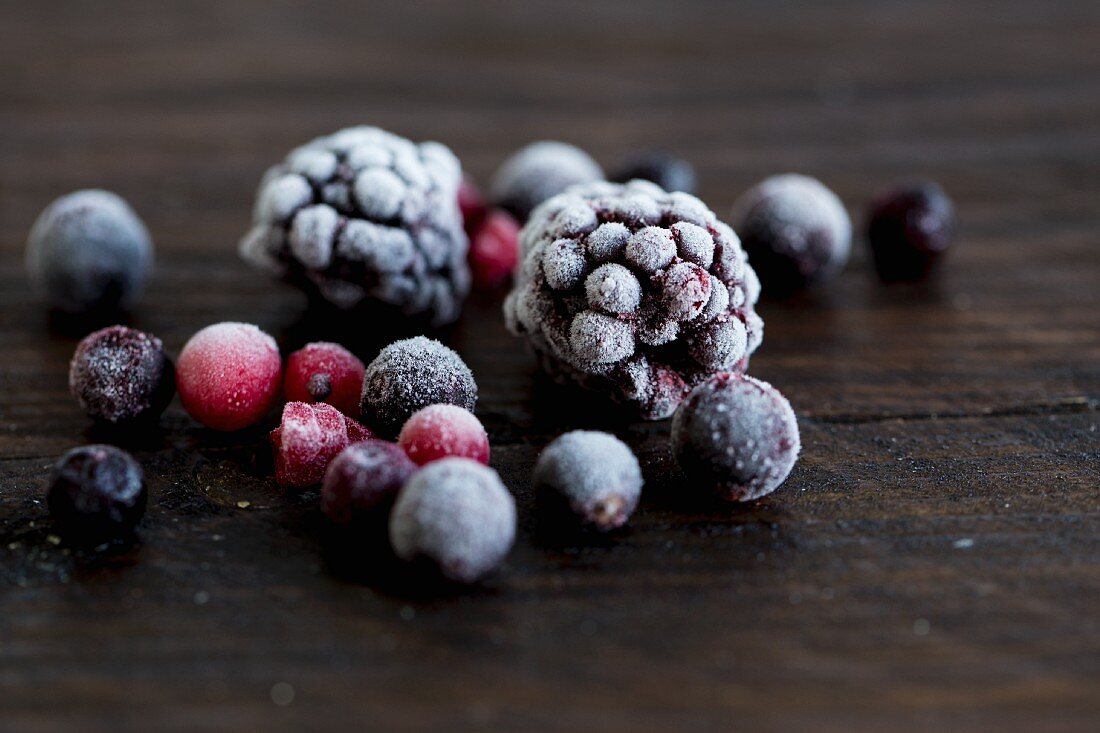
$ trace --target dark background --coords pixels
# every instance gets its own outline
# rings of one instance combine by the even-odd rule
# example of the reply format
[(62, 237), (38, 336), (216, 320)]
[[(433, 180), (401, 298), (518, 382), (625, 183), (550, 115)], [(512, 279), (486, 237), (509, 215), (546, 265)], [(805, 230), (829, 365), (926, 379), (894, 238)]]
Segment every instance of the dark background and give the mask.
[[(391, 730), (1087, 730), (1100, 714), (1100, 538), (1097, 401), (1100, 397), (1100, 5), (1094, 2), (424, 2), (4, 2), (0, 4), (0, 728), (7, 730), (319, 730), (340, 727)], [(152, 230), (160, 260), (153, 285), (131, 322), (162, 337), (174, 354), (197, 328), (224, 319), (255, 321), (289, 349), (335, 330), (368, 361), (377, 347), (369, 330), (303, 318), (303, 297), (251, 271), (235, 257), (261, 171), (302, 141), (359, 122), (449, 144), (482, 183), (508, 152), (537, 137), (579, 143), (607, 166), (635, 147), (669, 147), (699, 166), (702, 198), (721, 215), (751, 182), (788, 169), (819, 176), (846, 201), (859, 228), (868, 199), (895, 179), (934, 177), (956, 198), (964, 235), (936, 282), (888, 288), (875, 283), (860, 240), (848, 270), (828, 287), (790, 302), (761, 304), (767, 335), (750, 371), (784, 390), (799, 413), (805, 453), (780, 491), (748, 507), (712, 507), (692, 500), (667, 454), (667, 424), (621, 424), (540, 383), (521, 345), (505, 335), (494, 298), (475, 300), (446, 338), (469, 362), (482, 388), (478, 411), (494, 442), (493, 463), (520, 501), (521, 533), (508, 563), (482, 587), (458, 595), (419, 591), (386, 559), (334, 545), (310, 495), (286, 496), (273, 485), (263, 429), (223, 437), (199, 429), (174, 405), (160, 431), (129, 446), (146, 466), (152, 496), (138, 551), (81, 558), (54, 544), (42, 498), (47, 467), (67, 448), (96, 438), (66, 391), (66, 368), (77, 334), (57, 332), (29, 291), (20, 264), (26, 231), (52, 198), (79, 187), (107, 187), (128, 198)], [(600, 542), (574, 542), (540, 532), (527, 483), (536, 452), (557, 433), (580, 425), (611, 428), (638, 450), (649, 483), (629, 531)]]

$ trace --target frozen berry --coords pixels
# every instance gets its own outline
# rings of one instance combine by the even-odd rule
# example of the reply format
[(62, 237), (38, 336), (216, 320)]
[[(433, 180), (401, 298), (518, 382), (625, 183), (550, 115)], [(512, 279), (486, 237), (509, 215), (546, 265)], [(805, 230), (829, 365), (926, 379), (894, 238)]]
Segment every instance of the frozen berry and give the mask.
[(369, 431), (328, 404), (320, 403), (289, 402), (284, 406), (280, 426), (271, 432), (271, 439), (275, 452), (276, 480), (282, 487), (307, 487), (320, 483), (331, 460), (348, 445), (372, 437)]
[(240, 429), (257, 423), (273, 408), (279, 396), (282, 376), (282, 364), (275, 340), (254, 325), (234, 322), (223, 322), (206, 327), (192, 336), (181, 351), (177, 366), (177, 386), (184, 408), (195, 419), (210, 428), (227, 431)]
[(736, 201), (733, 212), (733, 222), (751, 262), (769, 295), (786, 296), (811, 284), (829, 279), (843, 268), (848, 259), (851, 245), (851, 221), (840, 199), (819, 181), (806, 175), (784, 174), (768, 178), (750, 189)]
[(492, 289), (500, 286), (510, 278), (518, 261), (518, 244), (519, 226), (513, 217), (502, 211), (493, 211), (486, 216), (471, 235), (469, 262), (474, 283), (478, 287), (484, 289)]
[(604, 175), (599, 165), (583, 150), (567, 143), (552, 141), (540, 141), (528, 145), (515, 153), (504, 162), (494, 176), (490, 190), (490, 197), (496, 205), (508, 211), (521, 221), (525, 221), (536, 206), (574, 184), (602, 180)]
[(772, 492), (786, 479), (794, 465), (800, 449), (800, 439), (796, 417), (787, 399), (768, 383), (743, 375), (719, 374), (694, 389), (676, 411), (672, 425), (672, 451), (688, 478), (714, 488), (722, 497), (732, 501), (754, 500)]
[(348, 524), (375, 515), (375, 510), (389, 507), (399, 491), (418, 468), (399, 445), (376, 439), (370, 439), (348, 445), (330, 462), (324, 476), (321, 495), (321, 509), (336, 524)]
[(339, 344), (324, 342), (314, 342), (291, 354), (287, 359), (284, 391), (287, 401), (312, 402), (324, 402), (332, 405), (345, 415), (358, 415), (365, 366), (360, 360)]
[(868, 225), (868, 236), (877, 272), (883, 281), (917, 280), (927, 275), (937, 260), (951, 246), (955, 233), (955, 211), (952, 202), (939, 186), (930, 182), (900, 186), (885, 193), (872, 204)]
[(55, 465), (51, 475), (47, 500), (49, 510), (59, 534), (71, 542), (99, 541), (130, 534), (145, 513), (147, 499), (147, 492), (141, 467), (128, 453), (109, 445), (89, 445), (73, 449), (64, 454)]
[(422, 465), (445, 457), (454, 456), (468, 458), (488, 465), (490, 449), (487, 433), (479, 420), (469, 410), (450, 404), (436, 404), (424, 408), (412, 415), (403, 427), (398, 438), (398, 443), (415, 463)]
[(583, 523), (602, 531), (614, 529), (625, 524), (636, 507), (640, 496), (643, 480), (638, 461), (629, 448), (615, 436), (602, 432), (577, 430), (567, 433), (554, 440), (541, 453), (534, 469), (533, 482), (536, 490), (562, 498)]
[(423, 558), (436, 566), (443, 577), (456, 582), (472, 583), (483, 577), (502, 561), (514, 542), (517, 518), (514, 499), (493, 470), (475, 461), (462, 458), (446, 458), (427, 465), (414, 474), (398, 494), (390, 519), (389, 530), (392, 547), (398, 556), (407, 561)]
[(436, 142), (415, 143), (377, 128), (364, 126), (345, 129), (297, 148), (265, 175), (255, 202), (253, 229), (240, 241), (240, 255), (252, 264), (315, 291), (339, 308), (350, 309), (364, 303), (380, 304), (408, 315), (427, 315), (436, 326), (456, 319), (471, 280), (466, 260), (468, 243), (457, 198), (462, 177), (459, 162), (448, 148)]
[(126, 308), (132, 305), (144, 287), (153, 265), (153, 245), (146, 227), (127, 203), (114, 193), (101, 190), (82, 190), (64, 196), (51, 203), (40, 215), (31, 229), (27, 242), (26, 265), (32, 284), (53, 308), (70, 313)]
[(390, 344), (366, 367), (361, 402), (363, 422), (385, 439), (395, 437), (407, 420), (417, 411), (432, 404), (454, 404), (473, 412), (477, 398), (477, 387), (471, 372), (457, 353), (436, 340), (420, 336)]
[(639, 153), (627, 159), (614, 171), (611, 180), (622, 183), (637, 179), (647, 180), (656, 184), (667, 191), (678, 191), (694, 195), (696, 186), (696, 175), (693, 166), (687, 161), (660, 150)]
[(474, 182), (467, 176), (463, 176), (457, 195), (459, 208), (463, 219), (464, 227), (469, 239), (472, 241), (474, 234), (488, 213), (488, 208), (484, 197)]
[(681, 192), (667, 193), (651, 182), (635, 180), (625, 185), (603, 182), (577, 186), (537, 207), (520, 236), (522, 262), (514, 287), (504, 303), (505, 324), (513, 334), (525, 338), (550, 377), (608, 395), (645, 419), (666, 419), (691, 387), (719, 371), (744, 371), (748, 356), (762, 343), (763, 323), (754, 309), (759, 289), (736, 234), (695, 197)]
[(175, 394), (174, 368), (159, 339), (148, 333), (122, 326), (113, 326), (91, 333), (79, 343), (70, 364), (69, 388), (83, 410), (96, 421), (119, 425), (158, 418)]

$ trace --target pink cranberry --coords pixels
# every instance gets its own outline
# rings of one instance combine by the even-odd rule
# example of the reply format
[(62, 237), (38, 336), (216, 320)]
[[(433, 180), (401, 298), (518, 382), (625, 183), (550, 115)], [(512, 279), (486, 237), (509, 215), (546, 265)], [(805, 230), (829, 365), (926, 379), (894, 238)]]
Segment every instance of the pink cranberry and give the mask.
[(276, 479), (279, 484), (286, 487), (305, 487), (320, 483), (331, 460), (349, 444), (372, 438), (370, 431), (345, 416), (329, 404), (321, 403), (289, 402), (284, 408), (280, 427), (271, 432), (271, 440), (275, 451)]
[(488, 214), (472, 235), (468, 259), (475, 286), (485, 289), (491, 289), (502, 285), (509, 279), (517, 264), (519, 256), (518, 236), (520, 228), (515, 219), (504, 211), (495, 210)]
[(346, 415), (358, 415), (365, 366), (363, 362), (346, 349), (338, 344), (326, 342), (314, 342), (288, 356), (284, 391), (287, 401), (312, 402), (324, 402), (330, 404)]
[(332, 460), (325, 473), (321, 493), (321, 509), (336, 524), (348, 524), (375, 514), (374, 510), (389, 506), (401, 488), (418, 467), (397, 444), (377, 439), (371, 439), (349, 445)]
[(458, 406), (447, 404), (435, 404), (424, 408), (412, 415), (402, 429), (397, 442), (415, 463), (422, 465), (446, 457), (459, 457), (468, 458), (487, 465), (490, 451), (488, 437), (481, 423), (472, 413)]
[(206, 327), (192, 336), (181, 351), (177, 366), (177, 388), (186, 411), (195, 419), (208, 427), (225, 431), (237, 430), (258, 423), (274, 406), (279, 394), (282, 376), (282, 363), (275, 341), (255, 325), (232, 322), (223, 322)]

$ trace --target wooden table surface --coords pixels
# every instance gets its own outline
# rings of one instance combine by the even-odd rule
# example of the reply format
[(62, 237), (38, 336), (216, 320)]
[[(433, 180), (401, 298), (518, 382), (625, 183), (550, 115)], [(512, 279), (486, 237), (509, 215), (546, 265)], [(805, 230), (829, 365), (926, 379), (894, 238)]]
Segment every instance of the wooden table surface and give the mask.
[[(1094, 2), (585, 2), (519, 3), (17, 2), (0, 4), (0, 730), (104, 730), (699, 730), (1096, 730), (1100, 692), (1100, 7)], [(702, 198), (723, 215), (739, 192), (766, 174), (795, 170), (819, 176), (842, 196), (859, 224), (871, 196), (897, 178), (934, 177), (958, 204), (963, 236), (937, 281), (887, 288), (875, 282), (861, 241), (846, 272), (826, 288), (789, 302), (763, 302), (766, 337), (750, 371), (786, 392), (799, 415), (805, 452), (783, 488), (753, 505), (723, 508), (694, 501), (667, 454), (668, 423), (624, 423), (537, 379), (532, 361), (503, 328), (497, 297), (478, 298), (444, 338), (465, 356), (482, 388), (478, 412), (493, 438), (493, 464), (518, 498), (519, 539), (505, 566), (483, 586), (461, 594), (420, 588), (384, 555), (335, 543), (312, 494), (288, 496), (275, 487), (264, 429), (224, 436), (200, 429), (174, 404), (158, 432), (128, 444), (148, 472), (151, 504), (134, 552), (79, 557), (54, 543), (42, 496), (48, 467), (65, 449), (97, 439), (66, 390), (66, 369), (78, 332), (51, 321), (29, 292), (20, 261), (27, 229), (50, 199), (79, 187), (109, 187), (129, 199), (153, 231), (159, 259), (153, 285), (131, 322), (161, 336), (174, 354), (197, 328), (225, 319), (256, 322), (289, 349), (319, 337), (342, 339), (369, 360), (380, 345), (373, 324), (331, 322), (305, 312), (303, 297), (249, 269), (234, 255), (261, 171), (298, 142), (358, 122), (448, 143), (482, 182), (509, 151), (536, 138), (577, 142), (608, 165), (633, 148), (670, 147), (698, 164)], [(528, 478), (539, 449), (558, 433), (581, 425), (612, 429), (638, 450), (648, 485), (629, 531), (597, 542), (545, 533), (535, 515)]]

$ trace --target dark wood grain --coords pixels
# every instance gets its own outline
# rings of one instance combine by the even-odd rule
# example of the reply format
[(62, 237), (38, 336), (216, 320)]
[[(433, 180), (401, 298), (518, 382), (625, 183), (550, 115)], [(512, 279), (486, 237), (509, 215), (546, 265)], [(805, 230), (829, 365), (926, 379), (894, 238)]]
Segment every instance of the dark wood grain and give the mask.
[[(1090, 730), (1100, 715), (1100, 431), (1100, 7), (1090, 0), (1004, 3), (799, 2), (281, 3), (277, 2), (0, 3), (0, 730), (13, 730), (775, 730)], [(774, 171), (797, 170), (820, 176), (844, 198), (858, 221), (870, 196), (896, 178), (933, 176), (956, 198), (964, 237), (935, 283), (887, 288), (875, 283), (862, 250), (832, 286), (790, 302), (762, 304), (767, 336), (751, 371), (783, 389), (799, 412), (805, 453), (783, 489), (750, 507), (717, 507), (694, 501), (667, 454), (667, 424), (635, 424), (593, 414), (576, 397), (541, 383), (521, 345), (506, 337), (494, 298), (475, 300), (445, 338), (467, 358), (482, 388), (478, 412), (492, 434), (494, 464), (519, 500), (522, 531), (506, 566), (482, 587), (461, 594), (419, 588), (385, 555), (333, 538), (311, 495), (287, 496), (274, 487), (263, 429), (225, 437), (200, 429), (174, 404), (158, 432), (128, 444), (145, 466), (153, 494), (139, 549), (102, 556), (77, 556), (53, 542), (42, 498), (46, 469), (64, 449), (96, 438), (67, 394), (65, 374), (75, 335), (52, 327), (21, 273), (22, 244), (33, 217), (55, 196), (78, 187), (105, 186), (129, 198), (153, 231), (160, 257), (154, 285), (132, 322), (161, 336), (174, 353), (196, 328), (224, 318), (257, 322), (289, 349), (318, 334), (341, 336), (369, 359), (377, 346), (371, 324), (335, 324), (305, 312), (301, 296), (252, 272), (234, 257), (261, 170), (303, 140), (361, 121), (450, 144), (482, 181), (510, 149), (542, 136), (575, 141), (609, 164), (634, 147), (671, 147), (699, 165), (703, 198), (721, 213), (748, 184)], [(596, 542), (559, 537), (538, 524), (528, 483), (536, 452), (559, 431), (583, 425), (613, 429), (640, 453), (648, 484), (630, 531)], [(291, 704), (275, 705), (274, 685), (293, 687)]]

